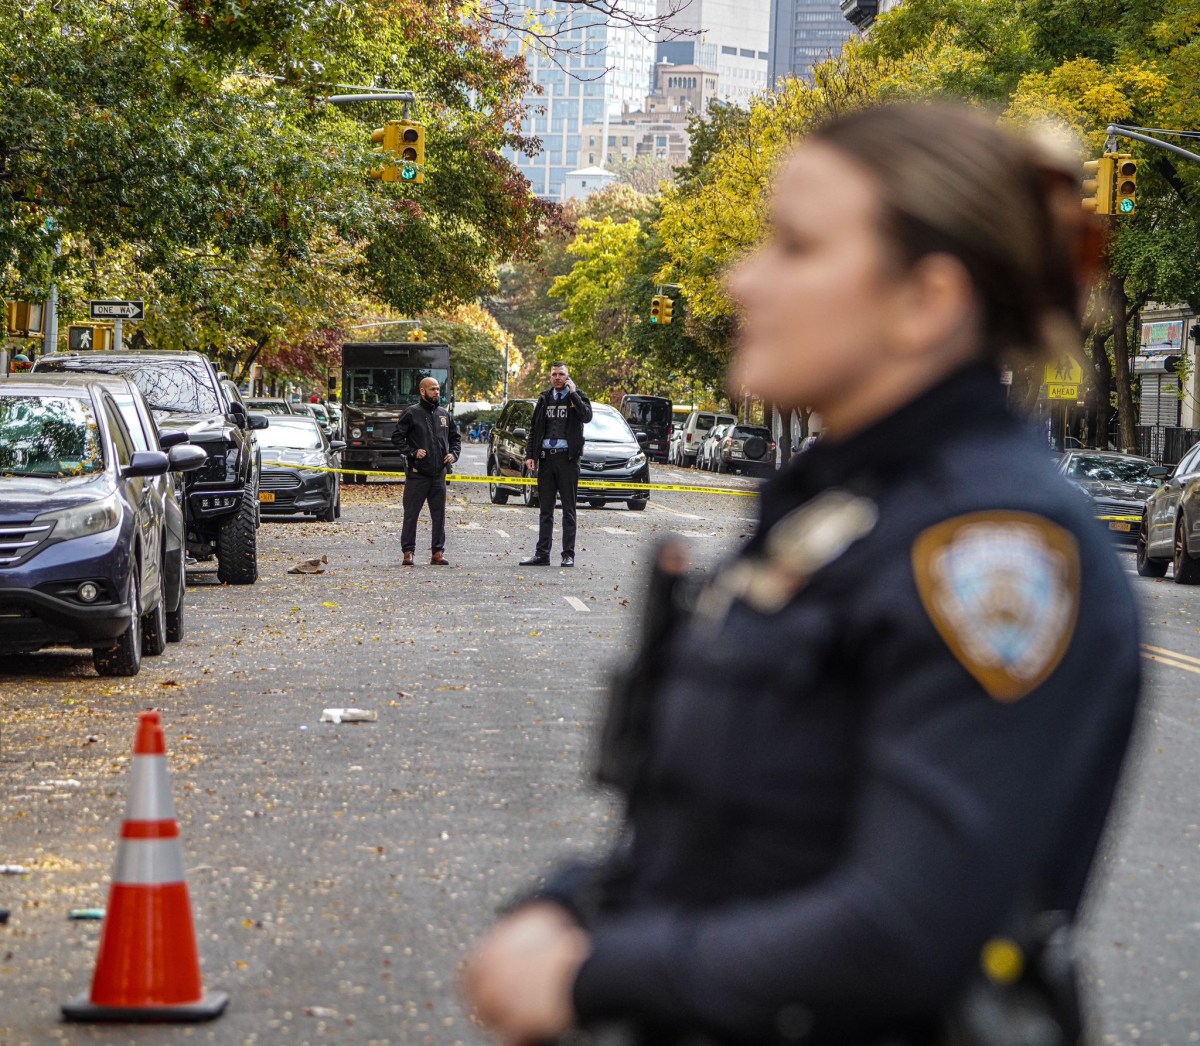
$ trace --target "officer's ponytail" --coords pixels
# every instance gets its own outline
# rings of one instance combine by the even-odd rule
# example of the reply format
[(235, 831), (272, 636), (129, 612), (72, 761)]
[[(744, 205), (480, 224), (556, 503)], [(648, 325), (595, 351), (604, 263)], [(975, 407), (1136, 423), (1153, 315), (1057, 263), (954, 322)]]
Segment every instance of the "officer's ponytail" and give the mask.
[(1073, 163), (1037, 140), (1007, 131), (984, 113), (950, 103), (905, 103), (864, 110), (835, 119), (816, 130), (811, 140), (837, 149), (874, 176), (882, 191), (887, 234), (906, 265), (935, 252), (957, 257), (969, 273), (983, 307), (988, 352), (997, 357), (1013, 353), (1040, 356), (1078, 349), (1086, 288), (1098, 265), (1101, 243), (1098, 228), (1081, 209)]

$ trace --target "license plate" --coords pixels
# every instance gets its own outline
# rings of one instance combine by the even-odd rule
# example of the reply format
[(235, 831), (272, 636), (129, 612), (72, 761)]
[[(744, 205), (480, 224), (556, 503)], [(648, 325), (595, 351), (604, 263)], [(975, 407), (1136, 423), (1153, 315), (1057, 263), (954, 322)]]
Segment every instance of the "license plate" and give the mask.
[(276, 499), (275, 493), (271, 492), (260, 492), (258, 497), (260, 502), (265, 503), (273, 503)]
[(1132, 528), (1132, 524), (1127, 522), (1111, 521), (1107, 525), (1111, 531), (1115, 531), (1127, 533), (1131, 532)]

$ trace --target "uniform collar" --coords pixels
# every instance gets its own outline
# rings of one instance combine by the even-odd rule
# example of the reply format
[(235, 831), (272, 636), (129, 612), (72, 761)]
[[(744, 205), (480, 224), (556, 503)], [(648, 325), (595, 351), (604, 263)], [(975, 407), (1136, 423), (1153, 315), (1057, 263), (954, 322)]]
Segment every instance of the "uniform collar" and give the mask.
[(1005, 391), (995, 366), (974, 364), (957, 371), (886, 418), (844, 440), (817, 441), (811, 448), (793, 458), (785, 469), (762, 488), (759, 534), (764, 533), (795, 507), (830, 487), (844, 487), (870, 496), (873, 489), (901, 472), (909, 471), (934, 454), (945, 443), (961, 439), (965, 433), (1015, 422), (1006, 405)]
[(440, 404), (430, 404), (422, 395), (419, 399), (420, 405), (430, 412), (434, 412), (439, 408)]

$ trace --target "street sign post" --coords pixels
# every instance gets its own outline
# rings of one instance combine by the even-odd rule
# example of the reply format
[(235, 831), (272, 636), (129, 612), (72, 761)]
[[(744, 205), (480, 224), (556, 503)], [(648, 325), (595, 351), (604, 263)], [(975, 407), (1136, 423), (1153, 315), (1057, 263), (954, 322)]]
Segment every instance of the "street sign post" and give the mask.
[(1045, 365), (1044, 380), (1048, 400), (1078, 400), (1080, 396), (1080, 387), (1083, 382), (1083, 371), (1081, 366), (1074, 360), (1067, 357)]
[(94, 300), (89, 302), (89, 314), (91, 319), (96, 320), (102, 319), (139, 321), (144, 319), (144, 300)]

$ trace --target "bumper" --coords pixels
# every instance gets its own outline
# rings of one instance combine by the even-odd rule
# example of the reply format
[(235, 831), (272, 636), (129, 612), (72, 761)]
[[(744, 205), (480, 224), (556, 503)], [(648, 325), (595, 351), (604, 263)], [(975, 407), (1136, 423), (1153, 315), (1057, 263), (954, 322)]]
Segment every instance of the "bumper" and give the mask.
[(649, 469), (644, 468), (634, 473), (618, 472), (593, 472), (581, 469), (579, 478), (581, 483), (577, 493), (577, 502), (598, 501), (598, 500), (619, 502), (642, 501), (648, 500), (650, 492), (645, 490), (630, 490), (601, 487), (584, 486), (583, 482), (618, 483), (624, 482), (637, 483), (649, 483)]
[(400, 451), (392, 447), (352, 447), (342, 451), (342, 467), (348, 469), (360, 469), (367, 471), (405, 472), (407, 464), (405, 457)]
[(188, 521), (192, 524), (222, 521), (237, 514), (244, 493), (242, 488), (221, 488), (216, 489), (189, 490), (187, 497)]
[(759, 476), (764, 477), (773, 475), (776, 471), (773, 461), (754, 460), (742, 457), (733, 456), (723, 458), (725, 468), (736, 470), (747, 476)]
[(333, 474), (309, 473), (303, 474), (287, 471), (278, 471), (263, 469), (259, 497), (260, 512), (265, 516), (280, 516), (303, 513), (317, 513), (326, 511), (332, 506), (336, 491), (336, 481)]
[(1112, 537), (1119, 541), (1136, 541), (1141, 531), (1141, 516), (1140, 511), (1136, 514), (1118, 509), (1099, 509), (1096, 515), (1098, 522), (1107, 529)]

